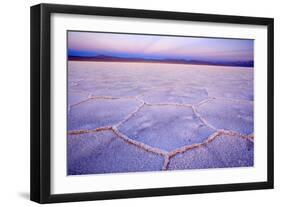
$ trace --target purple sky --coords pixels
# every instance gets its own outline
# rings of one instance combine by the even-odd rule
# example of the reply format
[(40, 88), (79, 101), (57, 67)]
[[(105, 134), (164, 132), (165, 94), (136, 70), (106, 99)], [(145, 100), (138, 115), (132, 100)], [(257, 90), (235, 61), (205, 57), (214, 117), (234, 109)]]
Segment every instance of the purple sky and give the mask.
[(209, 38), (181, 37), (169, 36), (146, 35), (124, 34), (105, 33), (85, 32), (70, 32), (68, 32), (68, 54), (78, 56), (88, 56), (105, 55), (121, 57), (153, 58), (160, 58), (158, 59), (167, 58), (186, 59), (188, 60), (192, 59), (212, 61), (249, 61), (253, 60), (253, 54), (254, 40), (229, 39)]

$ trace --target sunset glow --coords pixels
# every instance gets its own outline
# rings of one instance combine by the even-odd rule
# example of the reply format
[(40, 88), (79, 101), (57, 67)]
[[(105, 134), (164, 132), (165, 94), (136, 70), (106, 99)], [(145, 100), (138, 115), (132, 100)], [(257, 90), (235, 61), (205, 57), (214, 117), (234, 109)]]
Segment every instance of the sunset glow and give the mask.
[(253, 61), (254, 41), (246, 39), (207, 38), (197, 37), (162, 36), (156, 35), (147, 35), (125, 34), (108, 33), (86, 32), (74, 32), (70, 31), (68, 34), (68, 55), (81, 57), (102, 55), (126, 58), (141, 58), (145, 59), (149, 58), (158, 59), (181, 59), (190, 60), (213, 61)]

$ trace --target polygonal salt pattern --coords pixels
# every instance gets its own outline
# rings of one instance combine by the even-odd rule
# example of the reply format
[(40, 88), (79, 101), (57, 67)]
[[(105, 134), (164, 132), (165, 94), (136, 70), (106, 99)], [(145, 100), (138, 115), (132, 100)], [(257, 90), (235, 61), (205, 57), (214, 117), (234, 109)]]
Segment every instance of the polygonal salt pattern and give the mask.
[(191, 107), (171, 106), (150, 106), (144, 105), (138, 112), (119, 127), (119, 130), (130, 138), (144, 143), (153, 147), (159, 148), (163, 150), (170, 151), (185, 145), (190, 145), (195, 143), (199, 143), (203, 141), (210, 135), (215, 131), (204, 125), (201, 121), (194, 113)]
[[(248, 134), (253, 138), (253, 70), (247, 68), (198, 65), (134, 63), (93, 62), (68, 61), (68, 68), (68, 159), (68, 175), (103, 173), (129, 172), (163, 170), (253, 166), (253, 141), (243, 136)], [(208, 139), (221, 130), (218, 129), (224, 129), (226, 133), (209, 142)]]
[(164, 161), (163, 157), (146, 151), (140, 148), (126, 142), (118, 137), (112, 131), (109, 130), (105, 131), (101, 131), (93, 133), (73, 135), (68, 135), (68, 146), (67, 150), (68, 168), (68, 175), (90, 174), (107, 173), (129, 172), (144, 171), (157, 171), (161, 170)]
[(171, 158), (169, 164), (168, 169), (172, 170), (187, 169), (195, 169), (214, 168), (237, 167), (248, 167), (254, 165), (253, 160), (254, 152), (253, 150), (254, 146), (253, 141), (237, 136), (233, 136), (223, 135), (216, 138), (210, 142), (186, 151), (184, 153), (180, 153)]

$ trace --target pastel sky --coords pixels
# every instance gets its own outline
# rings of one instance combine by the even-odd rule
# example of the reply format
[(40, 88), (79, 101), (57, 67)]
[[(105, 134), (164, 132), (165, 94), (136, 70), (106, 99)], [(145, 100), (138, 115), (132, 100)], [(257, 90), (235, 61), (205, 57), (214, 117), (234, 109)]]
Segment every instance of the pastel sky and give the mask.
[(68, 55), (79, 56), (89, 56), (104, 55), (122, 57), (163, 59), (167, 58), (176, 59), (218, 61), (253, 61), (254, 44), (253, 40), (209, 38), (187, 37), (166, 36), (148, 35), (123, 34), (109, 33), (83, 32), (78, 32), (68, 31)]

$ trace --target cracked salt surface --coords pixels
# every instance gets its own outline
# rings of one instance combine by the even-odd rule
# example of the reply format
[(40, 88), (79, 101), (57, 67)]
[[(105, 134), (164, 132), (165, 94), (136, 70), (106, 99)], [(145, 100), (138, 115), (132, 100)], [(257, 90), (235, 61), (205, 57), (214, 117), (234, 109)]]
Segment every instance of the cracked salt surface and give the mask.
[(69, 61), (68, 94), (69, 109), (68, 114), (68, 175), (104, 173), (191, 169), (253, 166), (253, 70), (248, 68), (170, 64), (86, 62)]

